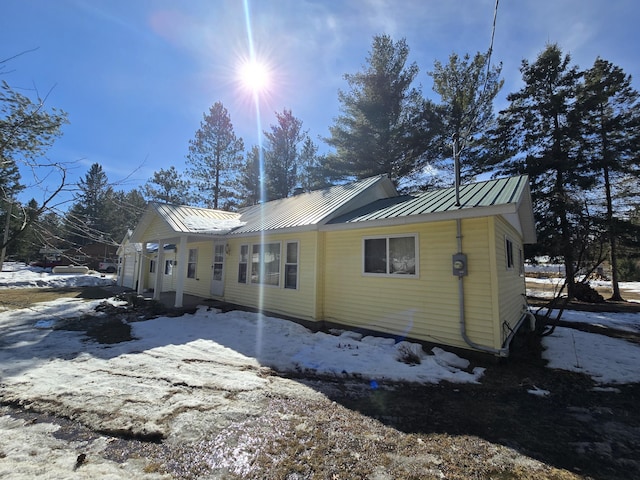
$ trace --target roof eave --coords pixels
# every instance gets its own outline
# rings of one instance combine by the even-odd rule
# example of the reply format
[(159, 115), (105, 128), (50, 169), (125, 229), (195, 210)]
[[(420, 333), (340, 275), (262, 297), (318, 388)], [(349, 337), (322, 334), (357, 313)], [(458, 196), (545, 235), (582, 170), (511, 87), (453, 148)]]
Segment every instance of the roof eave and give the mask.
[(494, 206), (476, 207), (455, 209), (439, 212), (435, 212), (382, 219), (358, 221), (335, 224), (325, 225), (320, 228), (322, 230), (336, 230), (381, 227), (403, 225), (419, 223), (431, 223), (441, 221), (483, 217), (495, 215), (504, 215), (517, 213), (517, 204), (512, 203)]

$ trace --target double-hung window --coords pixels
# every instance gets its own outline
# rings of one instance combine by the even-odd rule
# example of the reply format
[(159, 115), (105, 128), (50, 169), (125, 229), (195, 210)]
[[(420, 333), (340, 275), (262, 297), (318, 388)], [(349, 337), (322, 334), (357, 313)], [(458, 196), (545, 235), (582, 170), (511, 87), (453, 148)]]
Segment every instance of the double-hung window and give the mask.
[(284, 281), (284, 288), (293, 289), (298, 289), (298, 242), (287, 242), (286, 245), (285, 271), (284, 272), (285, 276)]
[(249, 245), (241, 245), (240, 248), (239, 264), (238, 269), (238, 283), (247, 283), (248, 260), (249, 258)]
[(187, 278), (196, 278), (197, 253), (197, 249), (189, 249), (188, 255), (187, 274)]
[(253, 244), (251, 252), (251, 283), (256, 284), (279, 286), (280, 281), (281, 243), (266, 243), (264, 244)]
[(417, 235), (406, 235), (404, 236), (391, 236), (368, 238), (364, 238), (363, 251), (363, 270), (365, 274), (378, 275), (396, 275), (417, 276), (417, 271), (418, 259), (417, 248), (418, 244)]

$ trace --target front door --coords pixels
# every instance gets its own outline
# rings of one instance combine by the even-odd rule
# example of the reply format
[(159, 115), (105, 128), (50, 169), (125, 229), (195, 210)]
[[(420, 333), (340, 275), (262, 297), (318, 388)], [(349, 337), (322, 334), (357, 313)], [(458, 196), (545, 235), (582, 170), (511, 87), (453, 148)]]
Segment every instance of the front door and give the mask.
[(212, 270), (211, 291), (211, 295), (221, 297), (224, 293), (224, 264), (226, 243), (222, 242), (214, 242), (214, 250)]

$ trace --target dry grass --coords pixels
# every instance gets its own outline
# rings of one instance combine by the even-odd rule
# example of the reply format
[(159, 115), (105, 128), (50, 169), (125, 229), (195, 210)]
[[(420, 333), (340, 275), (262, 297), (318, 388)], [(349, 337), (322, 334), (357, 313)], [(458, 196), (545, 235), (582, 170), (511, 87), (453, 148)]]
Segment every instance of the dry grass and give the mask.
[(28, 308), (37, 303), (52, 301), (60, 298), (69, 297), (75, 298), (80, 296), (84, 289), (79, 288), (3, 288), (0, 291), (0, 311)]

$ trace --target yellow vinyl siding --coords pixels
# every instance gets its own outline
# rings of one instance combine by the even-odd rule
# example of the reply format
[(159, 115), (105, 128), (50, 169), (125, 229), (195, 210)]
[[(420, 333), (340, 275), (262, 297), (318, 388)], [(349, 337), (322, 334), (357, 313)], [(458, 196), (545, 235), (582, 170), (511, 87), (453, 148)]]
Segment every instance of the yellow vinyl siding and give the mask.
[(493, 274), (491, 258), (492, 245), (490, 241), (491, 222), (489, 217), (478, 218), (462, 221), (462, 248), (468, 259), (468, 275), (463, 277), (464, 287), (465, 317), (466, 333), (471, 340), (480, 345), (496, 348), (495, 323), (497, 312), (492, 298), (495, 285), (492, 281)]
[[(206, 298), (210, 297), (213, 257), (214, 242), (212, 240), (188, 244), (186, 249), (197, 249), (196, 278), (186, 278), (187, 272), (185, 267), (184, 293)], [(177, 270), (174, 268), (174, 275), (177, 275)], [(225, 268), (228, 266), (225, 263)]]
[[(500, 217), (495, 217), (495, 231), (496, 269), (500, 294), (498, 299), (499, 311), (500, 336), (503, 342), (509, 331), (502, 328), (503, 322), (507, 322), (511, 329), (515, 327), (522, 314), (526, 304), (525, 297), (526, 293), (525, 280), (520, 271), (520, 262), (519, 251), (523, 250), (522, 240), (520, 234), (508, 223)], [(513, 243), (514, 267), (507, 270), (505, 238), (509, 238)]]
[(143, 233), (144, 238), (149, 242), (155, 242), (159, 239), (172, 238), (176, 239), (176, 232), (160, 217), (156, 215), (152, 220), (149, 225), (149, 226)]
[[(326, 236), (325, 259), (326, 263), (324, 312), (327, 321), (430, 341), (465, 347), (459, 328), (458, 278), (452, 275), (451, 257), (457, 250), (456, 221), (364, 229), (327, 231)], [(488, 231), (488, 220), (484, 218), (462, 221), (463, 250), (468, 256), (470, 275), (464, 278), (467, 325), (467, 332), (474, 341), (493, 346), (493, 309), (491, 303), (491, 283), (487, 280), (490, 273)], [(362, 238), (367, 236), (418, 234), (419, 278), (399, 277), (374, 277), (363, 275), (362, 258)]]
[[(317, 248), (317, 238), (318, 232), (302, 232), (285, 235), (270, 235), (228, 239), (230, 253), (226, 256), (225, 275), (225, 288), (224, 301), (263, 309), (264, 310), (296, 317), (305, 320), (317, 320), (316, 276)], [(274, 286), (251, 284), (249, 280), (246, 284), (238, 283), (238, 267), (240, 246), (276, 242), (281, 243), (280, 286)], [(298, 289), (284, 289), (284, 258), (286, 251), (286, 242), (297, 241), (299, 245), (298, 258)]]

